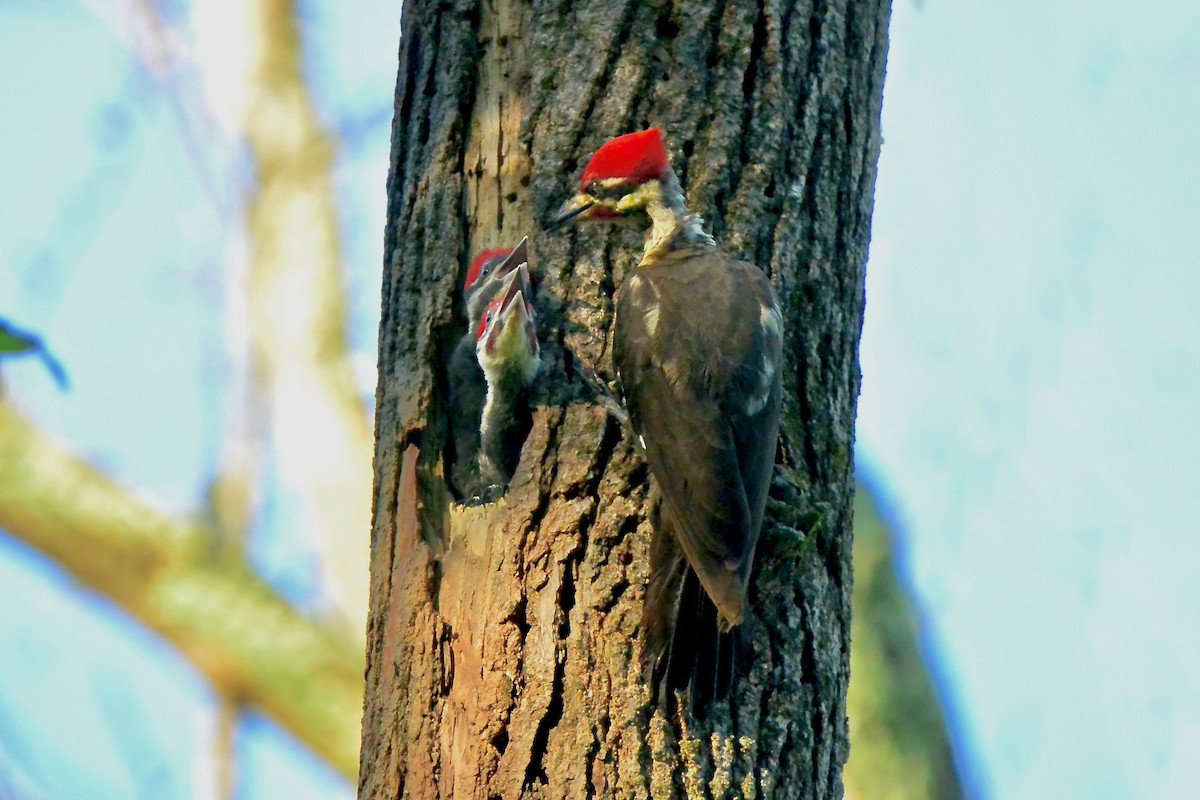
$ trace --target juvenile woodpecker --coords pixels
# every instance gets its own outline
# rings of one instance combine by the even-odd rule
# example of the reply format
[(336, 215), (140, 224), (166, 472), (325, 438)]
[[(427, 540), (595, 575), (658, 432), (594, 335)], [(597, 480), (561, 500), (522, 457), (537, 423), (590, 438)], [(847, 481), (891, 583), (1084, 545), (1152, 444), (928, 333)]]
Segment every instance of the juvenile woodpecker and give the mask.
[(744, 621), (747, 588), (775, 460), (781, 397), (782, 316), (777, 296), (762, 269), (726, 255), (703, 229), (703, 219), (688, 211), (658, 128), (620, 136), (602, 145), (585, 167), (577, 194), (551, 219), (550, 228), (569, 221), (632, 222), (645, 227), (645, 249), (639, 265), (626, 276), (615, 297), (614, 364), (630, 418), (662, 497), (655, 526), (644, 615), (657, 688), (692, 687), (692, 704), (702, 706), (709, 697), (725, 693), (731, 679), (734, 642), (730, 629)]
[(468, 332), (474, 332), (484, 309), (500, 289), (504, 278), (523, 263), (528, 263), (528, 237), (524, 237), (512, 250), (498, 249), (485, 250), (474, 259), (464, 281), (463, 296), (468, 318)]
[(540, 366), (540, 349), (536, 331), (535, 313), (531, 300), (532, 293), (527, 263), (522, 263), (506, 280), (501, 290), (485, 309), (477, 330), (476, 355), (486, 379), (487, 389), (480, 425), (481, 442), (479, 460), (480, 475), (484, 487), (506, 486), (516, 467), (522, 445), (530, 429), (532, 421), (528, 392)]
[(455, 449), (451, 479), (459, 498), (466, 500), (487, 500), (502, 492), (515, 468), (525, 436), (530, 428), (529, 389), (540, 363), (528, 263), (525, 247), (524, 242), (510, 255), (487, 268), (490, 272), (472, 281), (470, 273), (464, 292), (467, 296), (470, 329), (460, 341), (451, 358), (449, 368), (452, 438)]

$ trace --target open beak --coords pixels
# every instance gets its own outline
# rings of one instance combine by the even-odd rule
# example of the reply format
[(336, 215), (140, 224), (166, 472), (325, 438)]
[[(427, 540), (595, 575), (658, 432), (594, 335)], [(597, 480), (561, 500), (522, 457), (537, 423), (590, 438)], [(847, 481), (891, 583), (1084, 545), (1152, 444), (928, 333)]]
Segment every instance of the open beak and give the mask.
[(499, 308), (486, 333), (489, 351), (495, 347), (503, 332), (515, 321), (527, 327), (532, 324), (532, 311), (526, 298), (533, 296), (527, 263), (522, 263), (505, 278), (499, 294)]
[(493, 274), (493, 280), (502, 281), (507, 278), (510, 273), (517, 269), (520, 265), (528, 263), (528, 237), (526, 236), (519, 243), (505, 260), (501, 264), (497, 266)]
[(527, 263), (522, 263), (507, 279), (502, 291), (501, 314), (506, 315), (510, 307), (520, 299), (518, 312), (523, 314), (527, 313), (525, 298), (533, 295)]
[(585, 212), (595, 204), (595, 200), (586, 195), (579, 194), (566, 203), (556, 214), (549, 219), (544, 229), (547, 232), (557, 229)]

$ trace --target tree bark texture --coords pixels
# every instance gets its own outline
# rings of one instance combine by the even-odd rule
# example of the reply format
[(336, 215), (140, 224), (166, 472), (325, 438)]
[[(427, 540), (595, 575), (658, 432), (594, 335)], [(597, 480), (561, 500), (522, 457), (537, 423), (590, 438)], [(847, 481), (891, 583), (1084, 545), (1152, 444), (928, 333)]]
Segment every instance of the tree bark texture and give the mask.
[[(848, 678), (852, 453), (865, 264), (872, 206), (889, 9), (887, 0), (716, 2), (410, 0), (405, 4), (394, 122), (381, 327), (368, 661), (360, 797), (840, 797), (847, 749), (845, 701)], [(642, 252), (637, 232), (592, 229), (542, 236), (541, 223), (572, 192), (586, 158), (608, 137), (653, 125), (663, 128), (688, 200), (727, 250), (766, 269), (785, 307), (785, 401), (776, 484), (758, 552), (746, 628), (757, 655), (730, 698), (702, 720), (655, 711), (643, 667), (640, 616), (647, 571), (650, 477), (623, 430), (591, 400), (578, 373), (581, 363), (609, 372), (612, 294)], [(534, 424), (506, 498), (484, 507), (455, 506), (446, 487), (446, 359), (466, 327), (457, 289), (474, 251), (511, 244), (530, 233), (543, 354)]]

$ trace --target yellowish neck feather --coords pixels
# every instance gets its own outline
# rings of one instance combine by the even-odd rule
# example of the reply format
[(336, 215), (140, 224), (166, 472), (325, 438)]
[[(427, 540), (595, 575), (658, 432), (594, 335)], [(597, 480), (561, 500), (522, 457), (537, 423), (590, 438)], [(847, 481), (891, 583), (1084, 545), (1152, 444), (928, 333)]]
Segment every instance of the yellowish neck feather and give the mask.
[(639, 191), (651, 224), (646, 234), (646, 242), (641, 266), (651, 266), (670, 250), (699, 245), (715, 245), (715, 239), (703, 230), (703, 220), (699, 215), (688, 212), (681, 188), (673, 172), (669, 171), (661, 181), (653, 181), (644, 185)]

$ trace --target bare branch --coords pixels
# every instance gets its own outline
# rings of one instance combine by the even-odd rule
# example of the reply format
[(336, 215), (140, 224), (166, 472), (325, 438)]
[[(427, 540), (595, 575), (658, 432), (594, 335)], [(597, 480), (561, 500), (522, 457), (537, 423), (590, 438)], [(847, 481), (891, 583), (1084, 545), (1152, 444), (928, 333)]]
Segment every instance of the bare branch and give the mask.
[(44, 436), (10, 405), (0, 403), (0, 527), (50, 557), (83, 582), (114, 601), (135, 618), (167, 639), (211, 681), (216, 691), (266, 714), (349, 778), (356, 774), (363, 668), (359, 644), (342, 633), (305, 619), (266, 585), (239, 556), (212, 547), (212, 539), (200, 527), (175, 521), (131, 496), (129, 492)]
[(332, 174), (334, 143), (319, 123), (305, 80), (295, 3), (278, 0), (256, 0), (247, 11), (251, 26), (244, 128), (259, 180), (248, 207), (251, 254), (248, 282), (252, 360), (273, 432), (272, 442), (281, 474), (309, 537), (317, 544), (333, 605), (357, 635), (363, 636), (369, 585), (370, 494), (373, 444), (365, 408), (354, 383), (346, 336), (348, 313)]
[(234, 800), (237, 796), (237, 730), (240, 718), (240, 706), (228, 697), (219, 699), (217, 724), (213, 744), (217, 770), (215, 800)]

